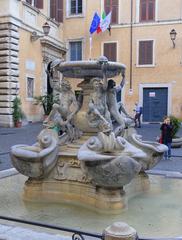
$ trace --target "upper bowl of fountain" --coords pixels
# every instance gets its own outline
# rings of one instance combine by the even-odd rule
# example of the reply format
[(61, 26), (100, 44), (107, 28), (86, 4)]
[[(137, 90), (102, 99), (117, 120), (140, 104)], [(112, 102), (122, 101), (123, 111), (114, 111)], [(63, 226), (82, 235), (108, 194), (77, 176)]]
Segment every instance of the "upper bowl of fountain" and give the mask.
[(125, 66), (126, 65), (115, 62), (107, 61), (109, 60), (105, 57), (103, 56), (96, 60), (74, 61), (60, 62), (58, 69), (63, 75), (63, 76), (71, 78), (82, 78), (103, 77), (102, 65), (105, 64), (107, 64), (107, 68), (106, 73), (107, 77), (114, 77), (125, 71)]

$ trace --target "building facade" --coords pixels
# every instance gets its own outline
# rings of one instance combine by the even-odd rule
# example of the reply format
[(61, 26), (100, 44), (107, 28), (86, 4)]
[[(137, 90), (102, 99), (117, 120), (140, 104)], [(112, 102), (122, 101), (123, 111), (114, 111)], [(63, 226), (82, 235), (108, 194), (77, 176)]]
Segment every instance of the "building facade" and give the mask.
[[(0, 11), (0, 115), (0, 125), (12, 126), (12, 110), (11, 106), (13, 97), (17, 94), (18, 90), (22, 100), (23, 108), (28, 120), (35, 121), (40, 119), (41, 115), (40, 108), (32, 104), (33, 96), (42, 94), (47, 91), (47, 77), (45, 72), (48, 62), (56, 58), (63, 58), (66, 60), (81, 60), (96, 59), (101, 55), (107, 56), (109, 60), (124, 63), (126, 66), (126, 83), (122, 93), (122, 99), (129, 113), (133, 114), (134, 103), (137, 102), (143, 107), (143, 122), (157, 122), (162, 121), (163, 116), (172, 114), (182, 119), (182, 98), (181, 94), (182, 88), (181, 84), (182, 64), (182, 0), (158, 0), (99, 0), (95, 1), (89, 0), (29, 0), (25, 1), (11, 0), (1, 0), (3, 6)], [(95, 11), (101, 16), (104, 10), (107, 15), (110, 11), (112, 12), (111, 31), (89, 34), (89, 30)], [(42, 29), (42, 25), (47, 21), (51, 28), (49, 35), (32, 42), (31, 34), (35, 30), (39, 35), (43, 34)], [(172, 29), (177, 33), (176, 38), (172, 43), (170, 33)], [(74, 80), (72, 83), (74, 89), (78, 89), (77, 85), (79, 81)], [(118, 84), (121, 80), (117, 79)]]
[[(47, 76), (45, 71), (49, 62), (57, 58), (64, 58), (66, 51), (66, 46), (63, 40), (63, 33), (62, 20), (63, 12), (61, 6), (57, 1), (29, 0), (25, 1), (13, 0), (1, 0), (0, 21), (0, 126), (10, 127), (13, 126), (12, 107), (13, 100), (17, 94), (21, 97), (23, 111), (26, 117), (30, 121), (40, 120), (42, 114), (41, 109), (33, 104), (33, 97), (37, 95), (42, 95), (46, 92), (48, 87), (47, 80)], [(46, 23), (48, 23), (50, 27), (50, 32), (48, 36), (44, 35), (42, 27)]]

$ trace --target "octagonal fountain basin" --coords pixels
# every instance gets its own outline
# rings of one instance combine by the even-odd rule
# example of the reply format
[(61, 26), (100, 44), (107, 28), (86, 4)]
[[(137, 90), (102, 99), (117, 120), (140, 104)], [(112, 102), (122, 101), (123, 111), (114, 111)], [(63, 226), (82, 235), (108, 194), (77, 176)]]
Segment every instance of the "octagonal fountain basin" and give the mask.
[[(103, 77), (102, 66), (101, 62), (98, 61), (100, 60), (90, 60), (86, 61), (80, 61), (64, 62), (60, 63), (58, 69), (63, 75), (63, 76), (71, 78), (85, 78), (100, 77), (102, 78)], [(126, 67), (124, 64), (113, 62), (108, 61), (107, 63), (107, 67), (106, 76), (109, 77), (113, 77), (118, 75), (124, 71)]]
[[(182, 206), (181, 202), (182, 196), (182, 180), (178, 179), (166, 178), (162, 176), (149, 175), (149, 187), (144, 191), (132, 196), (128, 199), (128, 208), (116, 215), (108, 215), (95, 212), (82, 207), (63, 203), (59, 204), (27, 202), (22, 200), (23, 188), (26, 177), (19, 174), (1, 179), (0, 180), (0, 197), (1, 201), (0, 208), (0, 215), (1, 215), (35, 221), (67, 227), (80, 229), (84, 231), (88, 231), (102, 233), (103, 229), (110, 225), (114, 222), (121, 221), (125, 222), (136, 229), (140, 237), (177, 237), (182, 236), (182, 230), (181, 226), (182, 222)], [(129, 183), (126, 187), (126, 196), (129, 196), (129, 192), (133, 192), (135, 189), (130, 189), (131, 185)]]

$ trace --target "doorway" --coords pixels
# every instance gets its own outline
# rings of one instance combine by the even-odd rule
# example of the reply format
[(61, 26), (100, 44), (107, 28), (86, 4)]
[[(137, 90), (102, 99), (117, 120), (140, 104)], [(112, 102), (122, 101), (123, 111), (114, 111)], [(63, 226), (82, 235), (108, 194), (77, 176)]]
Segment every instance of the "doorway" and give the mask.
[(161, 122), (163, 121), (163, 117), (167, 115), (168, 111), (168, 88), (166, 87), (163, 87), (159, 88), (143, 88), (143, 122)]

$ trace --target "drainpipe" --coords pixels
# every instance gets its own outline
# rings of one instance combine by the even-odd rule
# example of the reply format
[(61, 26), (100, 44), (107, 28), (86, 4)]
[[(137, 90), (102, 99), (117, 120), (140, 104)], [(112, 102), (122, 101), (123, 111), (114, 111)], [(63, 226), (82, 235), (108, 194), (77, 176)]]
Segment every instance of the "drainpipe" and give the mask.
[(133, 0), (131, 0), (131, 5), (130, 20), (130, 79), (129, 77), (130, 81), (129, 82), (130, 90), (132, 90), (132, 79), (133, 65), (132, 67), (133, 63), (133, 57), (132, 59), (133, 53), (133, 43), (132, 45), (133, 41)]

